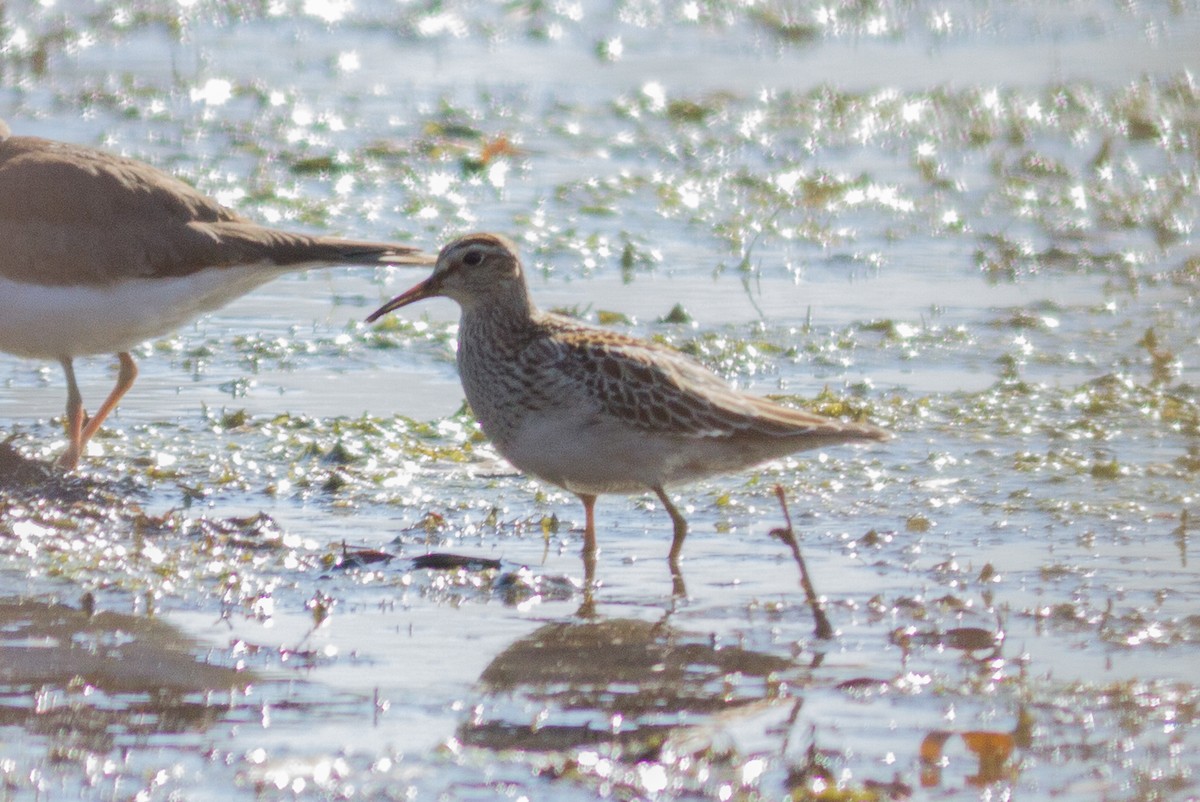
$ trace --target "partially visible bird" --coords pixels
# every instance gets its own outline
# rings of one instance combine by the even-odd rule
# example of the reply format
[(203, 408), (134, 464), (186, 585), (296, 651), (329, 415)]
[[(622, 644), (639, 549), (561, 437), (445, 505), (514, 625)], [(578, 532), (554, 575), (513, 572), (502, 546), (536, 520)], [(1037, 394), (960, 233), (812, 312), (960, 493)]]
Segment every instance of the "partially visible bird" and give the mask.
[[(69, 470), (76, 467), (89, 441), (134, 382), (138, 371), (129, 350), (143, 341), (163, 335), (285, 273), (318, 266), (349, 265), (430, 265), (434, 260), (407, 245), (350, 240), (288, 232), (259, 225), (230, 210), (185, 183), (149, 165), (92, 148), (34, 137), (17, 136), (0, 120), (0, 350), (24, 357), (59, 361), (67, 378), (67, 449), (58, 463)], [(114, 352), (121, 363), (116, 386), (92, 416), (86, 415), (72, 364), (75, 357)]]
[(594, 577), (596, 549), (594, 506), (598, 494), (654, 491), (673, 520), (673, 538), (668, 562), (680, 588), (678, 561), (688, 525), (665, 491), (668, 486), (747, 467), (798, 451), (849, 442), (885, 440), (888, 433), (871, 425), (834, 420), (737, 391), (693, 359), (667, 347), (539, 311), (530, 298), (520, 258), (512, 241), (496, 234), (478, 233), (459, 238), (442, 248), (431, 276), (387, 303), (367, 318), (370, 323), (390, 312), (428, 297), (445, 296), (461, 305), (457, 360), (466, 398), (487, 437), (515, 467), (576, 494), (585, 506), (584, 557), (587, 579)]

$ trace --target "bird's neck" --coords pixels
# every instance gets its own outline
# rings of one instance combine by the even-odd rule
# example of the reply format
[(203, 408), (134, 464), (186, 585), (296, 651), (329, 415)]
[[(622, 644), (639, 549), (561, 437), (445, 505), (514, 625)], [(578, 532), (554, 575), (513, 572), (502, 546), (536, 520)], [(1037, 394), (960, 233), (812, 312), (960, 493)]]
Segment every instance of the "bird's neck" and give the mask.
[(464, 354), (464, 348), (468, 352), (491, 352), (494, 356), (504, 352), (514, 352), (522, 347), (536, 328), (537, 311), (526, 297), (522, 303), (504, 303), (484, 302), (467, 306), (463, 306), (458, 337), (460, 357)]
[(457, 363), (466, 398), (485, 433), (502, 450), (510, 435), (519, 428), (522, 412), (520, 405), (512, 404), (512, 389), (522, 387), (527, 378), (522, 367), (527, 357), (523, 352), (538, 340), (540, 330), (536, 310), (528, 309), (521, 313), (486, 305), (463, 309), (458, 334)]

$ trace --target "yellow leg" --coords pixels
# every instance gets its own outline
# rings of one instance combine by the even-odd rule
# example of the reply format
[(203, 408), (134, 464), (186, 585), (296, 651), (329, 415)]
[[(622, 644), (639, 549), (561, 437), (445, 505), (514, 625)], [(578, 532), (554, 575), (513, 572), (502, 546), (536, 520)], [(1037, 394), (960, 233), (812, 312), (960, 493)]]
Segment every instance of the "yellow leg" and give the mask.
[(594, 510), (596, 495), (580, 494), (579, 497), (584, 506), (585, 516), (584, 541), (582, 551), (582, 555), (585, 571), (583, 592), (584, 600), (576, 615), (583, 618), (593, 618), (595, 613), (594, 590), (598, 548), (596, 540)]
[(686, 590), (679, 564), (679, 558), (688, 529), (686, 520), (671, 501), (662, 487), (654, 487), (654, 491), (664, 506), (673, 521), (673, 539), (668, 558), (669, 567), (672, 575), (675, 596), (680, 597), (686, 596)]
[(585, 508), (585, 524), (582, 554), (585, 570), (585, 582), (590, 586), (594, 581), (598, 549), (596, 539), (594, 512), (594, 508), (597, 496), (593, 495), (580, 494), (579, 497)]

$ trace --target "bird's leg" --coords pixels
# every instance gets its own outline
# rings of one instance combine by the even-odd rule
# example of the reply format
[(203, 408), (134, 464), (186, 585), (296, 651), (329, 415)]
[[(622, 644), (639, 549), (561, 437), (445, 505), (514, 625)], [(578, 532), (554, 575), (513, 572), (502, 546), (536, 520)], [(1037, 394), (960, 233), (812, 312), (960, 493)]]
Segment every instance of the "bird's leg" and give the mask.
[(662, 486), (653, 488), (672, 520), (674, 529), (672, 545), (669, 553), (668, 560), (673, 582), (673, 596), (678, 597), (686, 597), (686, 588), (678, 561), (687, 532), (687, 522), (669, 498)]
[(117, 382), (114, 388), (95, 414), (87, 422), (82, 432), (81, 448), (86, 446), (87, 442), (93, 437), (109, 414), (114, 410), (120, 400), (132, 386), (138, 375), (136, 364), (129, 352), (122, 352), (117, 355), (120, 365)]
[(67, 470), (72, 470), (77, 466), (83, 450), (82, 434), (85, 416), (81, 394), (79, 390), (71, 357), (64, 357), (60, 359), (67, 382), (68, 395), (66, 409), (66, 430), (69, 441), (67, 449), (58, 461), (59, 466)]
[(674, 505), (662, 487), (655, 487), (653, 489), (669, 514), (673, 522), (674, 530), (672, 545), (669, 554), (669, 561), (675, 565), (678, 561), (684, 540), (687, 534), (687, 523), (680, 512)]
[(585, 518), (584, 539), (582, 553), (585, 571), (585, 584), (590, 587), (594, 581), (598, 549), (596, 541), (594, 514), (594, 508), (597, 496), (588, 494), (580, 494), (579, 497), (585, 508)]
[(597, 549), (594, 518), (594, 507), (597, 496), (580, 493), (579, 497), (585, 508), (584, 544), (582, 550), (582, 556), (585, 570), (583, 592), (584, 599), (576, 615), (583, 618), (592, 618), (595, 614), (594, 592), (597, 555)]

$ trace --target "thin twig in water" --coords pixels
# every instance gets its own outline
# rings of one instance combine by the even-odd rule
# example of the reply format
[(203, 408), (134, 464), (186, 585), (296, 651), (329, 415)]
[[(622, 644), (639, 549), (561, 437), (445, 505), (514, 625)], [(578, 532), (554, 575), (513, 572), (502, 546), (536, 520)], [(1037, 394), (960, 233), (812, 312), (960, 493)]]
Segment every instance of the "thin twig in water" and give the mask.
[(759, 295), (761, 295), (761, 271), (752, 266), (751, 259), (753, 251), (759, 240), (767, 229), (783, 211), (782, 201), (766, 220), (765, 225), (756, 232), (750, 242), (746, 247), (737, 268), (742, 274), (741, 281), (749, 301), (761, 319), (766, 320), (766, 315), (756, 300), (751, 287), (751, 276), (755, 279)]
[(781, 485), (776, 485), (775, 491), (783, 512), (786, 527), (773, 529), (770, 534), (781, 540), (790, 547), (800, 571), (800, 582), (814, 616), (815, 625), (814, 634), (818, 639), (829, 640), (833, 638), (834, 632), (814, 589), (794, 531), (784, 489)]

